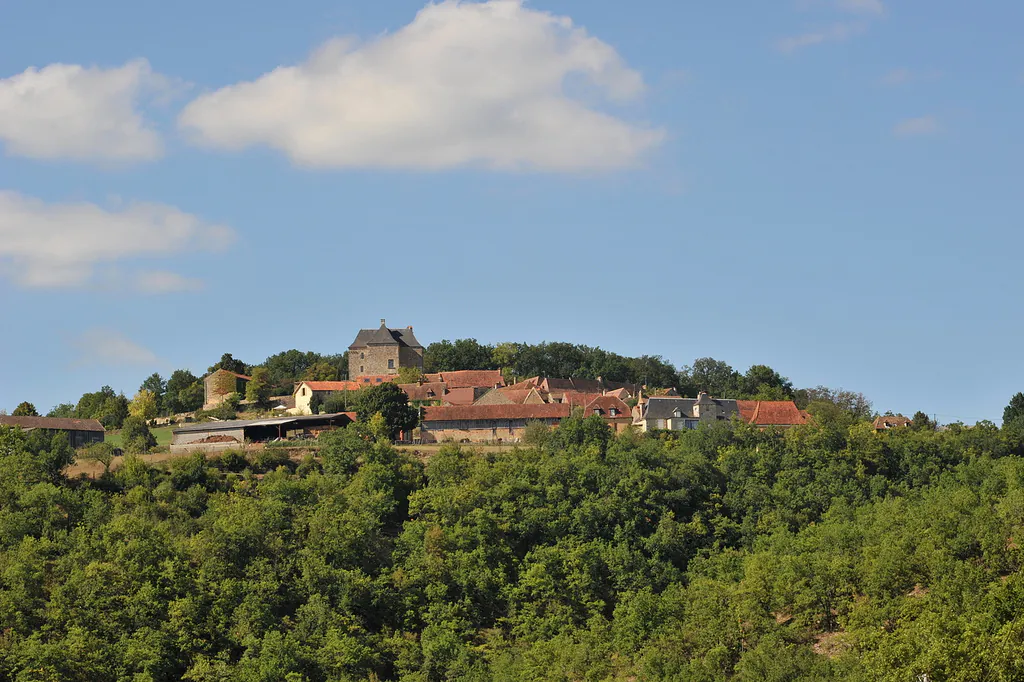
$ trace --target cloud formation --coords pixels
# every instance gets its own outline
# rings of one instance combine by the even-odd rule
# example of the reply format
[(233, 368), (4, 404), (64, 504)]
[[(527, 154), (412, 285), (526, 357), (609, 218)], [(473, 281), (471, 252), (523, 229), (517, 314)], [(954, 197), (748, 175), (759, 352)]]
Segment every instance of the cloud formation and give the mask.
[(167, 80), (153, 73), (147, 60), (134, 60), (118, 68), (106, 69), (69, 64), (52, 64), (41, 69), (31, 68), (17, 75), (0, 80), (0, 140), (8, 154), (34, 158), (115, 161), (137, 161), (157, 158), (162, 155), (163, 147), (159, 134), (146, 122), (136, 105), (146, 93), (166, 89)]
[(428, 5), (404, 28), (363, 44), (343, 39), (330, 40), (301, 65), (280, 67), (254, 80), (228, 86), (193, 100), (179, 116), (179, 126), (197, 143), (231, 151), (263, 144), (282, 151), (296, 164), (311, 167), (368, 167), (438, 169), (470, 165), (496, 169), (534, 169), (565, 172), (619, 168), (634, 165), (642, 154), (662, 142), (664, 131), (626, 121), (597, 108), (600, 102), (625, 103), (638, 99), (645, 89), (641, 75), (628, 67), (612, 47), (572, 24), (571, 19), (525, 8), (520, 0), (492, 0), (480, 4), (450, 0)]
[(87, 366), (100, 365), (120, 366), (131, 365), (152, 365), (159, 362), (158, 357), (150, 350), (134, 342), (115, 330), (102, 328), (93, 328), (70, 340), (71, 344), (79, 352), (74, 364)]
[(840, 10), (852, 13), (876, 15), (881, 15), (885, 13), (885, 7), (882, 0), (837, 0), (837, 6)]
[[(11, 191), (0, 191), (0, 274), (5, 274), (22, 287), (72, 287), (93, 282), (97, 268), (131, 259), (164, 257), (188, 250), (215, 250), (225, 247), (233, 238), (233, 232), (227, 227), (211, 224), (171, 206), (157, 203), (137, 203), (114, 209), (107, 209), (87, 202), (52, 204)], [(172, 286), (190, 282), (184, 278), (168, 277), (169, 273), (143, 273), (139, 282), (141, 291), (168, 291)]]
[(941, 125), (934, 115), (927, 115), (919, 117), (906, 119), (896, 124), (893, 129), (893, 134), (899, 137), (934, 135), (941, 131)]
[(797, 35), (784, 38), (777, 42), (777, 46), (780, 51), (790, 53), (806, 47), (833, 42), (841, 42), (864, 31), (866, 27), (863, 23), (855, 22), (839, 22), (824, 28)]

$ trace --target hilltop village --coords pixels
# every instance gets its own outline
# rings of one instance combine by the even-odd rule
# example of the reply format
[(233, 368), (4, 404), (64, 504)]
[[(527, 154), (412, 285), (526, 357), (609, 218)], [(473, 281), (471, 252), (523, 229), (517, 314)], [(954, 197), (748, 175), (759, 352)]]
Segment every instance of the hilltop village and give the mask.
[[(633, 426), (641, 431), (696, 429), (698, 424), (735, 419), (760, 427), (789, 427), (805, 423), (809, 416), (791, 400), (743, 400), (718, 398), (703, 392), (691, 397), (681, 396), (675, 389), (593, 378), (532, 376), (521, 378), (510, 377), (500, 369), (473, 369), (424, 373), (424, 347), (417, 339), (411, 326), (391, 329), (383, 318), (377, 328), (360, 330), (348, 348), (348, 380), (334, 381), (303, 380), (295, 383), (292, 395), (271, 398), (279, 418), (187, 425), (175, 431), (172, 451), (230, 448), (242, 442), (272, 438), (284, 427), (297, 427), (304, 432), (339, 426), (355, 419), (355, 413), (346, 411), (332, 412), (323, 408), (345, 400), (346, 394), (390, 382), (398, 386), (418, 412), (418, 427), (398, 434), (398, 440), (417, 444), (446, 442), (504, 444), (521, 442), (529, 423), (540, 423), (554, 428), (576, 410), (584, 416), (597, 415), (617, 433)], [(204, 410), (212, 410), (233, 395), (245, 395), (250, 376), (220, 368), (204, 377)], [(415, 377), (414, 381), (404, 382), (403, 377)]]

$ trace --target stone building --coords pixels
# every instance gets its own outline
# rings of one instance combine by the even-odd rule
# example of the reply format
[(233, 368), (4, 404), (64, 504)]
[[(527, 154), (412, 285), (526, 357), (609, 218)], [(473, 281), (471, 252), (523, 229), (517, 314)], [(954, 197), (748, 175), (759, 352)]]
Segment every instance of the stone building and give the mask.
[(39, 430), (51, 435), (58, 432), (63, 432), (67, 435), (70, 446), (76, 449), (87, 447), (92, 444), (105, 441), (105, 430), (100, 421), (89, 419), (55, 418), (32, 416), (12, 416), (0, 415), (0, 426), (10, 426), (28, 432)]
[(362, 329), (349, 347), (349, 377), (354, 378), (366, 375), (396, 375), (401, 367), (414, 367), (422, 370), (424, 349), (416, 339), (411, 326), (401, 329), (387, 328), (385, 320), (381, 318), (381, 326), (377, 329)]
[(208, 410), (222, 403), (228, 395), (235, 393), (239, 394), (240, 398), (244, 398), (247, 384), (251, 377), (223, 369), (219, 369), (204, 377), (204, 403), (202, 409)]

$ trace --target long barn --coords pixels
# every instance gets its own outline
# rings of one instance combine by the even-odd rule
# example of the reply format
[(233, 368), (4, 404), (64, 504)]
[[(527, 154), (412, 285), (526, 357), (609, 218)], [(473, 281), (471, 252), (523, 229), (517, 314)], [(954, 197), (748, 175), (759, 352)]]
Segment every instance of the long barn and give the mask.
[(32, 416), (14, 416), (0, 415), (0, 426), (9, 426), (19, 428), (24, 431), (29, 432), (38, 430), (53, 433), (61, 432), (66, 433), (71, 446), (76, 449), (82, 448), (104, 440), (105, 436), (105, 430), (100, 421), (89, 419), (56, 418)]
[(354, 413), (335, 413), (307, 416), (276, 417), (264, 419), (215, 421), (190, 424), (173, 429), (172, 433), (171, 452), (217, 451), (239, 447), (249, 442), (262, 442), (291, 437), (298, 433), (313, 433), (317, 431), (346, 426), (354, 420)]

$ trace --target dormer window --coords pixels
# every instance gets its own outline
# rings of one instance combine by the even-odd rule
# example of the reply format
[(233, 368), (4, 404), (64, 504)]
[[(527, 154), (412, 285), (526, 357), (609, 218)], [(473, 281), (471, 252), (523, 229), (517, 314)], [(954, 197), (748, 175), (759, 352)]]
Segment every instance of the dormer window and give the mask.
[(681, 418), (682, 416), (682, 412), (680, 408), (675, 408), (673, 412), (673, 416), (676, 418)]
[(613, 417), (618, 415), (618, 409), (613, 407), (609, 409), (609, 415)]

